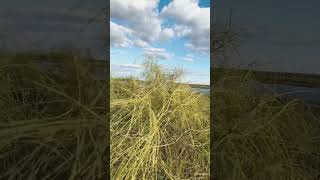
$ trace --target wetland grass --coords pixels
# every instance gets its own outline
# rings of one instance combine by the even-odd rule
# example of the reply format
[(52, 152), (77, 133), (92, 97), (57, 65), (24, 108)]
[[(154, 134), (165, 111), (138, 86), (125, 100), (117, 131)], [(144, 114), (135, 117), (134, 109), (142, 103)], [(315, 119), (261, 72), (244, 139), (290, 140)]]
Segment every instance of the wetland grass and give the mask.
[(181, 73), (165, 73), (163, 69), (155, 63), (147, 62), (145, 65), (144, 82), (142, 83), (134, 79), (121, 80), (111, 79), (111, 169), (112, 179), (190, 179), (194, 178), (205, 179), (209, 179), (209, 107), (209, 97), (196, 92), (188, 85), (181, 84), (177, 83)]

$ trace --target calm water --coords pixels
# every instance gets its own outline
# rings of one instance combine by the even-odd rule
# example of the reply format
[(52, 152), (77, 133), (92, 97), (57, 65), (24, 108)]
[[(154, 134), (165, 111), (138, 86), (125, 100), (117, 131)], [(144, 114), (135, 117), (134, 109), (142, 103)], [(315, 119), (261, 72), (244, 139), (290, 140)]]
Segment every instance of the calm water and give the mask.
[[(270, 92), (274, 92), (281, 95), (286, 98), (289, 99), (300, 99), (308, 103), (316, 104), (320, 104), (320, 88), (313, 88), (294, 86), (287, 85), (271, 84), (262, 84), (262, 87)], [(193, 88), (197, 91), (204, 94), (209, 95), (210, 95), (210, 89), (208, 88)]]
[(192, 88), (195, 90), (201, 93), (208, 95), (210, 95), (210, 88)]
[(279, 85), (263, 84), (263, 85), (277, 93), (280, 94), (289, 99), (299, 99), (303, 100), (308, 103), (316, 104), (320, 104), (320, 88), (312, 88), (295, 86), (285, 85)]

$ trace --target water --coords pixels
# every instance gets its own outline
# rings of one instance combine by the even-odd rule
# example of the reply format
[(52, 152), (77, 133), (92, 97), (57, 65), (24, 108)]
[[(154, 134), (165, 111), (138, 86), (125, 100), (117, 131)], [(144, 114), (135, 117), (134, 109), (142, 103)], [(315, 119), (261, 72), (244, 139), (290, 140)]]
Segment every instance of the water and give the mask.
[[(262, 88), (272, 91), (286, 98), (291, 100), (294, 99), (300, 99), (306, 102), (306, 103), (315, 104), (320, 104), (320, 88), (312, 88), (297, 86), (286, 85), (274, 84), (262, 84), (263, 87)], [(192, 88), (199, 92), (208, 95), (210, 95), (210, 88)]]
[(199, 92), (206, 95), (210, 95), (210, 88), (192, 88), (195, 90), (198, 92)]
[(320, 88), (312, 88), (297, 86), (286, 85), (274, 84), (262, 84), (265, 86), (273, 90), (277, 93), (282, 95), (286, 98), (291, 99), (300, 99), (308, 103), (316, 104), (320, 104)]

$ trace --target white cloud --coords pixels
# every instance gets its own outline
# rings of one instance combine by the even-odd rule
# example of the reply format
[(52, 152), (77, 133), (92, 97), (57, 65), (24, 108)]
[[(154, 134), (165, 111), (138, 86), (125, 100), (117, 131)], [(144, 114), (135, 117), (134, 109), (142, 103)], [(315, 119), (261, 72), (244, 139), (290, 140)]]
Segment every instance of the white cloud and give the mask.
[(164, 59), (166, 60), (172, 57), (172, 55), (167, 52), (164, 48), (155, 48), (151, 47), (149, 48), (145, 48), (144, 51), (144, 55), (145, 55), (152, 58), (160, 59)]
[(111, 76), (116, 77), (122, 77), (135, 76), (140, 72), (142, 71), (143, 66), (138, 64), (112, 64), (110, 65), (111, 69)]
[(188, 57), (181, 57), (183, 58), (179, 58), (179, 60), (187, 61), (188, 62), (193, 62), (193, 59)]
[(128, 47), (132, 43), (130, 39), (128, 37), (132, 32), (132, 30), (121, 25), (115, 23), (111, 21), (110, 22), (110, 37), (111, 45), (122, 47)]
[(210, 8), (200, 8), (198, 4), (199, 0), (174, 0), (162, 9), (161, 16), (167, 17), (171, 18), (175, 20), (177, 24), (175, 28), (176, 34), (179, 36), (183, 36), (187, 38), (190, 42), (186, 46), (195, 51), (203, 52), (208, 53), (210, 52)]
[(131, 29), (116, 23), (112, 21), (110, 21), (110, 38), (111, 44), (112, 46), (121, 47), (128, 47), (133, 45), (141, 48), (150, 47), (150, 46), (147, 42), (140, 39), (134, 36), (134, 30)]
[(174, 35), (174, 30), (170, 28), (166, 28), (164, 29), (163, 29), (160, 35), (159, 40), (164, 41), (168, 40), (174, 37), (175, 33)]
[[(182, 37), (186, 38), (187, 42), (184, 46), (194, 51), (209, 54), (210, 50), (210, 8), (200, 8), (198, 4), (198, 0), (173, 0), (159, 12), (158, 9), (159, 0), (141, 0), (137, 1), (129, 0), (110, 0), (111, 18), (111, 46), (119, 46), (121, 47), (136, 46), (144, 49), (146, 55), (155, 55), (160, 58), (165, 59), (169, 57), (167, 52), (149, 51), (153, 42), (170, 40), (175, 37), (181, 38)], [(175, 22), (175, 24), (164, 27), (164, 23), (163, 19), (172, 18)], [(121, 22), (120, 25), (114, 22)]]
[(175, 33), (176, 36), (179, 37), (184, 37), (190, 35), (192, 33), (192, 29), (190, 27), (183, 25), (175, 25), (174, 29)]
[(198, 47), (197, 45), (190, 43), (185, 43), (184, 46), (192, 50), (193, 51), (195, 51), (201, 53), (209, 53), (210, 48), (210, 46), (208, 50), (208, 47), (199, 45)]
[(143, 66), (138, 64), (111, 64), (112, 69), (113, 68), (128, 69), (139, 69), (143, 68)]
[(189, 62), (193, 62), (194, 60), (194, 55), (192, 54), (188, 54), (184, 57), (179, 58), (179, 60), (181, 60)]
[(140, 39), (137, 39), (133, 42), (135, 46), (142, 48), (150, 47), (150, 45), (146, 42)]
[(151, 42), (157, 40), (162, 30), (161, 27), (161, 22), (157, 8), (158, 6), (159, 0), (141, 0), (137, 1), (129, 0), (110, 0), (111, 18), (113, 19), (117, 19), (129, 24), (134, 31), (134, 35), (138, 38), (146, 42)]

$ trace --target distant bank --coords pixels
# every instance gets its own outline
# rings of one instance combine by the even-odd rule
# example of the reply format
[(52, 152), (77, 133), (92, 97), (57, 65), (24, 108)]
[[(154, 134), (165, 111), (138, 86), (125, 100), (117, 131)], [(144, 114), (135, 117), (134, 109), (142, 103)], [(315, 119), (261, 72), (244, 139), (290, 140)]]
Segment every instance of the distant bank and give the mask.
[(251, 73), (256, 80), (262, 83), (273, 84), (278, 84), (292, 86), (304, 87), (313, 88), (320, 88), (320, 74), (306, 74), (298, 73), (278, 72), (256, 71), (246, 70), (232, 69), (228, 69), (212, 68), (212, 76), (213, 80), (217, 80), (220, 78), (224, 77), (224, 76), (226, 72), (230, 75), (239, 76), (239, 75), (243, 75), (247, 73)]

